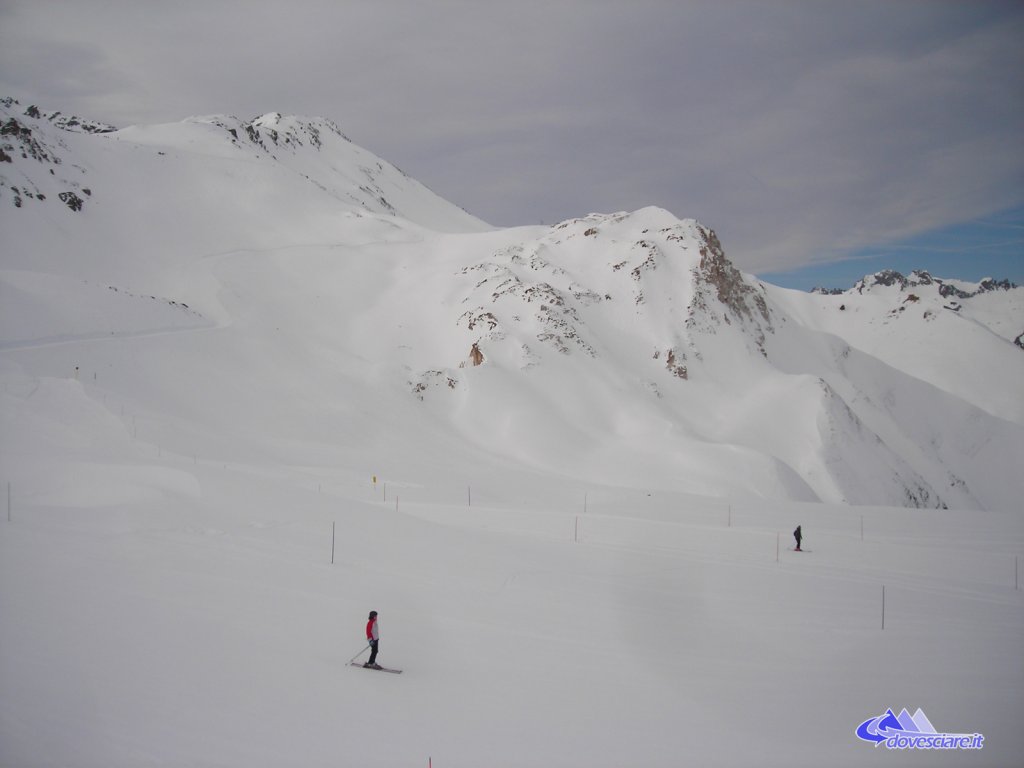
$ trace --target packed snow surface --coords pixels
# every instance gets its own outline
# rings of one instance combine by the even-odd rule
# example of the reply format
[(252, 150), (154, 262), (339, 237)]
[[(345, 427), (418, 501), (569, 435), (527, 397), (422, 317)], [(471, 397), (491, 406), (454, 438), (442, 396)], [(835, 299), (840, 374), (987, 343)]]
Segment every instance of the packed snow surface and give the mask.
[[(0, 766), (324, 765), (497, 766), (1017, 765), (1024, 750), (1024, 593), (1019, 588), (1024, 522), (1019, 508), (1024, 429), (1021, 290), (958, 285), (956, 297), (937, 283), (873, 280), (839, 296), (801, 294), (762, 284), (732, 267), (712, 230), (659, 209), (585, 216), (550, 227), (492, 229), (346, 139), (332, 122), (268, 114), (249, 122), (221, 115), (126, 129), (36, 114), (6, 99), (0, 211), (0, 475), (8, 500), (0, 520)], [(857, 739), (856, 727), (888, 710), (922, 710), (939, 731), (985, 735), (978, 752), (895, 752)], [(368, 610), (380, 611), (381, 664), (404, 669), (400, 677), (355, 668)], [(792, 551), (799, 523), (807, 552)]]

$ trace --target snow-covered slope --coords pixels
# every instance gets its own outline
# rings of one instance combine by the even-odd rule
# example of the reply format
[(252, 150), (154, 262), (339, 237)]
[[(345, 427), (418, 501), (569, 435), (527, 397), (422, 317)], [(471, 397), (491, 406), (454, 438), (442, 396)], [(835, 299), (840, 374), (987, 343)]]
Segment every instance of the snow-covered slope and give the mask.
[[(328, 122), (269, 115), (248, 123), (222, 116), (120, 130), (4, 101), (0, 127), (0, 481), (9, 501), (0, 523), (0, 765), (473, 766), (893, 765), (902, 755), (858, 741), (855, 727), (889, 707), (923, 708), (939, 730), (985, 734), (983, 753), (929, 753), (928, 764), (1011, 764), (1023, 752), (1020, 647), (1024, 611), (1014, 572), (1022, 551), (1020, 366), (1021, 288), (935, 298), (925, 287), (865, 285), (842, 296), (804, 295), (763, 284), (733, 268), (712, 230), (659, 209), (585, 216), (550, 227), (491, 229), (344, 139)], [(399, 677), (350, 668), (369, 608), (382, 613), (382, 662), (406, 669)], [(789, 551), (797, 523), (809, 553)]]
[[(864, 283), (842, 296), (800, 295), (762, 284), (732, 267), (712, 230), (659, 209), (584, 217), (552, 226), (493, 230), (352, 143), (330, 122), (267, 114), (249, 123), (224, 116), (158, 126), (75, 132), (53, 120), (6, 99), (3, 196), (3, 346), (25, 350), (56, 340), (147, 338), (133, 386), (150, 395), (169, 379), (208, 378), (203, 397), (155, 396), (146, 406), (228, 434), (248, 427), (247, 413), (271, 411), (296, 436), (314, 433), (338, 450), (356, 453), (377, 440), (369, 413), (412, 453), (431, 451), (405, 434), (426, 417), (460, 450), (581, 481), (603, 479), (723, 497), (746, 496), (853, 503), (1005, 509), (1014, 507), (1022, 489), (1013, 467), (1024, 452), (1024, 407), (1018, 393), (1024, 356), (1011, 339), (1024, 321), (1021, 289), (1006, 287), (976, 295), (930, 279), (885, 286)], [(116, 370), (121, 347), (89, 351)], [(201, 328), (204, 333), (152, 340), (152, 333)], [(174, 347), (175, 371), (166, 371), (164, 343)]]
[[(585, 217), (545, 230), (508, 231), (507, 240), (459, 270), (468, 258), (457, 254), (419, 308), (431, 314), (437, 337), (417, 340), (405, 354), (416, 396), (451, 406), (451, 418), (484, 450), (498, 436), (520, 450), (520, 460), (582, 478), (590, 477), (587, 467), (613, 465), (627, 478), (672, 478), (675, 487), (716, 495), (743, 494), (864, 503), (1011, 508), (1021, 487), (1012, 468), (1024, 448), (1014, 371), (1024, 372), (1024, 354), (980, 325), (953, 313), (941, 347), (915, 328), (902, 341), (920, 360), (934, 363), (957, 349), (957, 367), (994, 373), (976, 398), (956, 397), (957, 373), (947, 376), (935, 365), (926, 380), (853, 347), (841, 330), (806, 325), (789, 308), (800, 300), (741, 274), (727, 261), (714, 234), (694, 221), (679, 221), (661, 209), (646, 209), (635, 213)], [(537, 414), (560, 427), (549, 431), (534, 422)], [(398, 284), (395, 290), (408, 296), (413, 285)], [(393, 307), (401, 301), (397, 294), (381, 306)]]
[(1024, 290), (1003, 281), (985, 280), (976, 284), (934, 278), (925, 272), (913, 272), (908, 278), (896, 272), (889, 271), (867, 276), (847, 292), (826, 294), (788, 291), (769, 286), (790, 316), (803, 325), (841, 337), (846, 343), (912, 376), (932, 384), (999, 417), (1024, 425), (1024, 400), (1012, 383), (1024, 373), (1024, 355), (1014, 354), (1024, 348)]

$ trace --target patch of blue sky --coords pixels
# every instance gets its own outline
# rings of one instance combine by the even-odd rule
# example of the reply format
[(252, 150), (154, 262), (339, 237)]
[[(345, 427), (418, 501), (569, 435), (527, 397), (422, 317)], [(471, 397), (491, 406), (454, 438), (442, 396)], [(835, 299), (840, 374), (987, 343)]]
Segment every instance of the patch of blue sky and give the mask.
[(928, 271), (935, 277), (976, 283), (987, 277), (999, 280), (1007, 279), (1019, 285), (1024, 285), (1024, 205), (963, 223), (937, 229), (896, 242), (865, 247), (830, 262), (812, 264), (786, 271), (759, 273), (758, 278), (774, 285), (801, 290), (810, 290), (815, 287), (848, 289), (866, 275), (889, 269), (908, 274), (916, 269)]

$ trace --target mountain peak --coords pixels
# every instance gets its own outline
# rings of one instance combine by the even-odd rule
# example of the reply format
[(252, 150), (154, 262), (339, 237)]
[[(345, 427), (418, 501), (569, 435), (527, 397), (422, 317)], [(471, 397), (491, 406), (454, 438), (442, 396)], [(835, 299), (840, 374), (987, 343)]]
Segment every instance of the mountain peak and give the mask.
[(322, 146), (321, 134), (326, 133), (334, 134), (347, 142), (351, 141), (333, 121), (320, 117), (286, 116), (279, 112), (270, 112), (253, 119), (249, 125), (253, 130), (265, 132), (273, 143), (280, 146), (296, 145), (300, 146), (307, 144), (317, 148)]
[[(307, 146), (317, 150), (323, 147), (325, 134), (335, 135), (347, 143), (352, 142), (333, 121), (320, 117), (286, 116), (279, 112), (269, 112), (247, 121), (232, 115), (217, 114), (189, 117), (177, 123), (166, 124), (160, 133), (167, 134), (173, 133), (175, 125), (184, 129), (193, 126), (203, 129), (212, 127), (228, 135), (223, 137), (236, 146), (243, 146), (246, 142), (263, 151), (272, 154), (278, 150), (288, 149), (294, 151)], [(152, 128), (136, 127), (141, 131), (152, 132)]]
[[(70, 115), (66, 115), (58, 111), (45, 112), (35, 105), (30, 105), (20, 112), (22, 116), (38, 120), (44, 120), (65, 131), (81, 133), (109, 133), (117, 130), (114, 126)], [(11, 97), (2, 97), (0, 101), (0, 105), (8, 114), (7, 122), (14, 119), (13, 115), (21, 109), (20, 101)]]
[[(73, 212), (88, 210), (114, 192), (92, 177), (94, 170), (88, 163), (66, 163), (65, 158), (93, 150), (84, 145), (131, 148), (132, 157), (109, 183), (141, 187), (134, 206), (152, 197), (151, 190), (158, 183), (173, 188), (179, 175), (174, 169), (193, 166), (204, 181), (176, 200), (180, 215), (193, 198), (199, 205), (196, 215), (207, 220), (210, 209), (191, 193), (198, 189), (225, 189), (216, 206), (224, 214), (235, 208), (245, 223), (239, 223), (240, 231), (273, 224), (262, 220), (255, 225), (247, 220), (261, 207), (236, 197), (239, 159), (254, 162), (243, 175), (255, 182), (245, 187), (244, 196), (276, 200), (268, 205), (282, 215), (301, 196), (297, 189), (286, 195), (284, 190), (304, 185), (321, 204), (338, 212), (395, 216), (425, 227), (449, 231), (482, 231), (490, 226), (443, 199), (383, 159), (351, 142), (331, 120), (268, 112), (250, 121), (223, 114), (191, 117), (178, 122), (121, 129), (31, 107), (24, 110), (14, 98), (0, 99), (0, 201), (9, 196), (16, 208), (35, 202), (61, 201)], [(152, 157), (161, 161), (150, 165)]]
[(913, 270), (908, 277), (895, 270), (884, 270), (871, 275), (866, 276), (855, 285), (852, 291), (861, 294), (868, 293), (877, 288), (897, 288), (900, 292), (922, 287), (935, 286), (938, 294), (944, 298), (968, 299), (978, 295), (995, 291), (1009, 291), (1019, 287), (1007, 279), (997, 280), (987, 277), (976, 283), (934, 277), (926, 270)]

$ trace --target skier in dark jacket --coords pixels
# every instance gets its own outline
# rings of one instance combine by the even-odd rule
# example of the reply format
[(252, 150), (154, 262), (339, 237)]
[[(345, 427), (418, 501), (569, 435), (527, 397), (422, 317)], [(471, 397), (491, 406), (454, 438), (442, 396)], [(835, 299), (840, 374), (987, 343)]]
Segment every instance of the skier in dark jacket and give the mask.
[(796, 542), (796, 551), (802, 551), (801, 546), (802, 536), (801, 527), (802, 526), (798, 525), (793, 534), (795, 538)]
[(366, 628), (366, 634), (367, 640), (371, 649), (371, 653), (368, 662), (363, 667), (380, 669), (380, 665), (376, 664), (376, 660), (379, 648), (379, 632), (376, 611), (370, 611)]

